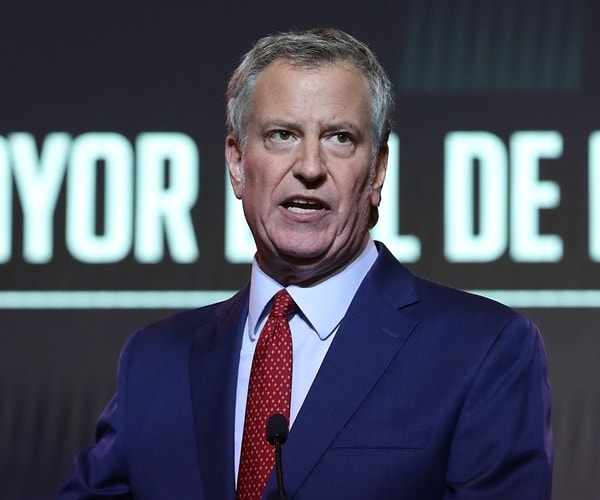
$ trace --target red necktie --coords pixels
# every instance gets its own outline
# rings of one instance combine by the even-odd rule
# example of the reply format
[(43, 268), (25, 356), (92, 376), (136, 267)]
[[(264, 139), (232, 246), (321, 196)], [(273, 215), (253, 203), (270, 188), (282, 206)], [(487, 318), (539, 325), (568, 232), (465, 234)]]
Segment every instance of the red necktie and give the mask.
[(285, 289), (277, 292), (270, 314), (257, 342), (251, 369), (247, 399), (239, 470), (237, 495), (239, 500), (253, 500), (261, 498), (270, 473), (274, 465), (274, 450), (266, 438), (266, 427), (269, 417), (277, 412), (283, 414), (289, 422), (290, 410), (292, 367), (292, 337), (287, 317), (293, 310), (296, 304)]

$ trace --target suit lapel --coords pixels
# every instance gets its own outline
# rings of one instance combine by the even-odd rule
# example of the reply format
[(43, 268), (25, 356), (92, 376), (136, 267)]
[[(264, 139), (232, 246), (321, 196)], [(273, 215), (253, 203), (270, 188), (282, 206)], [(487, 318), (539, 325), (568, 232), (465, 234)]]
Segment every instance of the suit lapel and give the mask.
[(190, 358), (190, 382), (196, 434), (196, 441), (205, 498), (235, 499), (235, 484), (233, 463), (235, 395), (237, 379), (237, 369), (244, 321), (247, 315), (247, 288), (230, 300), (217, 306), (211, 322), (201, 327), (197, 332)]
[[(379, 258), (359, 289), (340, 327), (290, 432), (289, 439), (283, 448), (286, 486), (291, 497), (296, 492), (321, 457), (375, 385), (389, 364), (393, 360), (418, 322), (398, 310), (417, 301), (418, 297), (411, 274), (390, 255), (385, 248), (381, 248)], [(272, 474), (267, 491), (276, 487), (275, 479)]]

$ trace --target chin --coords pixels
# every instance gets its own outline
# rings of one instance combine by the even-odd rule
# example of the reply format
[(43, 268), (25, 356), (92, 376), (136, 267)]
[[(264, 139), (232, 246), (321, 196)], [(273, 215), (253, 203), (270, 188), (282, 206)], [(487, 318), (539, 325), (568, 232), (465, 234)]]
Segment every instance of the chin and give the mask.
[(322, 234), (292, 233), (288, 232), (273, 240), (274, 246), (280, 254), (292, 256), (298, 258), (306, 258), (308, 259), (315, 258), (331, 250), (334, 242), (329, 239), (322, 238)]
[(279, 251), (280, 255), (296, 260), (301, 261), (306, 261), (310, 262), (321, 259), (325, 255), (325, 251), (318, 249), (313, 248), (293, 247), (289, 247), (285, 248), (281, 248)]

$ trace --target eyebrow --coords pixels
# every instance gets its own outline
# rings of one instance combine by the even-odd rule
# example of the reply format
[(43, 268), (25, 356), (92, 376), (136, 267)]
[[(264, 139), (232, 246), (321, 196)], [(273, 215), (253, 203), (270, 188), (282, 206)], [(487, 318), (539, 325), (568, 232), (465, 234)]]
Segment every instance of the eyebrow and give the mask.
[[(360, 128), (351, 122), (343, 121), (326, 124), (323, 128), (320, 129), (320, 133), (339, 131), (341, 132), (346, 131), (351, 133), (361, 139), (364, 135)], [(300, 131), (304, 128), (297, 122), (283, 119), (273, 119), (271, 120), (266, 120), (261, 127), (263, 129), (274, 128), (287, 130)]]

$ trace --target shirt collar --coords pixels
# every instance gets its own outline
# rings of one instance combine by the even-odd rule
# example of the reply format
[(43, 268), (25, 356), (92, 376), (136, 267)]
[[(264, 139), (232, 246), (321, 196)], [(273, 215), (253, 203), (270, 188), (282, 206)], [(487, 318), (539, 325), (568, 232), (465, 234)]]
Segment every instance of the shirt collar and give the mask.
[[(296, 303), (306, 321), (321, 339), (325, 339), (333, 333), (341, 321), (362, 281), (377, 258), (378, 253), (374, 243), (370, 237), (364, 250), (347, 266), (343, 270), (327, 279), (311, 287), (303, 287), (292, 285), (286, 288)], [(284, 287), (261, 270), (255, 258), (252, 267), (249, 302), (248, 325), (248, 331), (252, 342), (258, 337), (258, 326), (268, 311), (267, 307), (275, 294)]]

